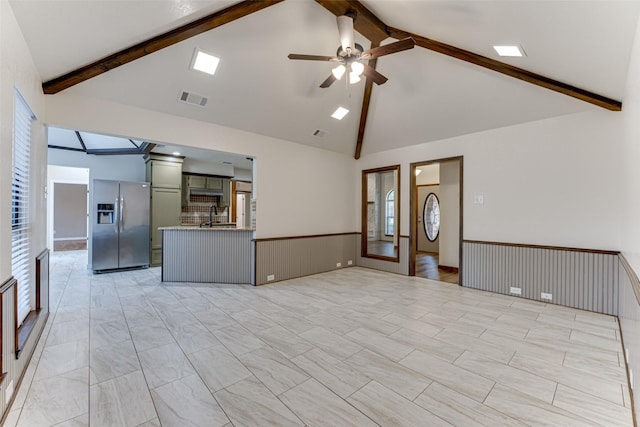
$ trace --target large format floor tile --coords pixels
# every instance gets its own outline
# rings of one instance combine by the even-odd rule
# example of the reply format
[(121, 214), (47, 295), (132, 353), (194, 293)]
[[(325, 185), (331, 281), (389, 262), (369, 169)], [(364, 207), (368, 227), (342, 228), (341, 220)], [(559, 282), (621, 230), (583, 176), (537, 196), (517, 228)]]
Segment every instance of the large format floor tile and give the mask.
[(159, 268), (95, 275), (86, 270), (86, 251), (51, 254), (51, 314), (4, 425), (8, 427), (95, 427), (370, 426), (547, 426), (633, 425), (629, 393), (617, 322), (613, 317), (416, 278), (411, 278), (355, 267), (258, 287), (224, 284), (161, 283)]

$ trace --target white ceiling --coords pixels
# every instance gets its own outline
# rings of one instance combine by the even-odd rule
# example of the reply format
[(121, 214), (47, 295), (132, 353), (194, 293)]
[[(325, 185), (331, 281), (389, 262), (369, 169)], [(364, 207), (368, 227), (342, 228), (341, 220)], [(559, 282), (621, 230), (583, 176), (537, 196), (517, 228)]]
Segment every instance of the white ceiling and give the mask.
[[(333, 55), (339, 42), (334, 16), (312, 0), (288, 0), (130, 63), (66, 90), (218, 124), (353, 155), (365, 83), (352, 85), (349, 92), (341, 81), (326, 90), (317, 87), (330, 74), (331, 63), (287, 60), (287, 53)], [(397, 0), (362, 0), (364, 4), (389, 25), (481, 54), (620, 101), (625, 87), (629, 55), (635, 33), (640, 1), (594, 0), (555, 1)], [(378, 59), (378, 70), (390, 79), (385, 85), (374, 87), (363, 147), (364, 154), (557, 116), (591, 110), (599, 107), (418, 47)], [(146, 0), (103, 0), (81, 1), (39, 0), (9, 0), (44, 81), (150, 37), (235, 3), (230, 1)], [(220, 56), (218, 72), (212, 77), (188, 69), (195, 46)], [(525, 58), (501, 59), (493, 52), (492, 44), (520, 44), (527, 53)], [(210, 97), (204, 109), (177, 102), (178, 92), (183, 89)], [(339, 105), (352, 111), (341, 122), (329, 117)], [(327, 132), (321, 139), (312, 135), (317, 128)], [(357, 41), (368, 48), (366, 40), (359, 36)]]

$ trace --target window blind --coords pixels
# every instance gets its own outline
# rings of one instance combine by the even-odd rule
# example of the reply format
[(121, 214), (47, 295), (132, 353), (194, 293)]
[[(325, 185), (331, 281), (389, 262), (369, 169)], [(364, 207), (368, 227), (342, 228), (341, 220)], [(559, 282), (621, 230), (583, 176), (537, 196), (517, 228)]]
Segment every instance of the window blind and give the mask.
[(35, 117), (19, 92), (15, 89), (14, 102), (14, 120), (12, 170), (12, 273), (18, 283), (18, 324), (21, 325), (32, 308), (30, 255), (31, 249), (30, 244), (31, 236), (29, 206), (29, 183), (30, 161), (31, 130), (32, 122)]

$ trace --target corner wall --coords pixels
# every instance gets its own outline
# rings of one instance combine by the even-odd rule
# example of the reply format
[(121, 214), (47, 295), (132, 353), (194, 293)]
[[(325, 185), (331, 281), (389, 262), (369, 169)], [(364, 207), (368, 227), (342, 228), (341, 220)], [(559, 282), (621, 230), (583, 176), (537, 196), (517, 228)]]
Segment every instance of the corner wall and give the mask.
[[(38, 119), (34, 123), (32, 128), (31, 163), (31, 190), (30, 211), (32, 236), (31, 259), (32, 276), (35, 282), (35, 258), (46, 248), (46, 169), (47, 161), (44, 99), (41, 87), (41, 81), (8, 1), (0, 0), (0, 237), (0, 284), (12, 277), (11, 258), (11, 186), (14, 110), (14, 88), (18, 89)], [(15, 334), (13, 307), (14, 286), (4, 292), (2, 299), (2, 347), (3, 361), (2, 372), (6, 372), (6, 376), (0, 384), (0, 412), (5, 413), (8, 401), (12, 398), (19, 381), (26, 368), (46, 319), (46, 315), (41, 315), (22, 351), (20, 359), (16, 359), (14, 346)]]
[[(622, 235), (620, 248), (622, 253), (621, 258), (622, 263), (621, 274), (620, 311), (619, 319), (626, 352), (629, 372), (633, 374), (631, 380), (632, 389), (637, 383), (636, 376), (640, 374), (640, 341), (638, 337), (640, 330), (640, 283), (638, 279), (640, 272), (640, 199), (638, 191), (638, 184), (640, 182), (640, 77), (640, 30), (637, 28), (633, 48), (631, 53), (627, 84), (623, 101), (622, 122), (622, 148), (621, 173), (622, 197), (623, 203), (620, 210)], [(640, 394), (639, 390), (633, 390), (634, 400), (636, 411), (640, 408)]]

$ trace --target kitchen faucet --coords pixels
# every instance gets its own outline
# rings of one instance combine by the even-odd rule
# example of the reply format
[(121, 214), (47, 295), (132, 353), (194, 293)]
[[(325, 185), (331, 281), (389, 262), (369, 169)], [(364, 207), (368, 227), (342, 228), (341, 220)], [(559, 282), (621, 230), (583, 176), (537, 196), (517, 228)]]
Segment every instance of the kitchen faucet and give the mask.
[(215, 204), (211, 204), (209, 208), (209, 220), (208, 222), (200, 223), (200, 227), (206, 226), (211, 227), (213, 226), (213, 213), (215, 212), (216, 217), (218, 214), (217, 207)]

